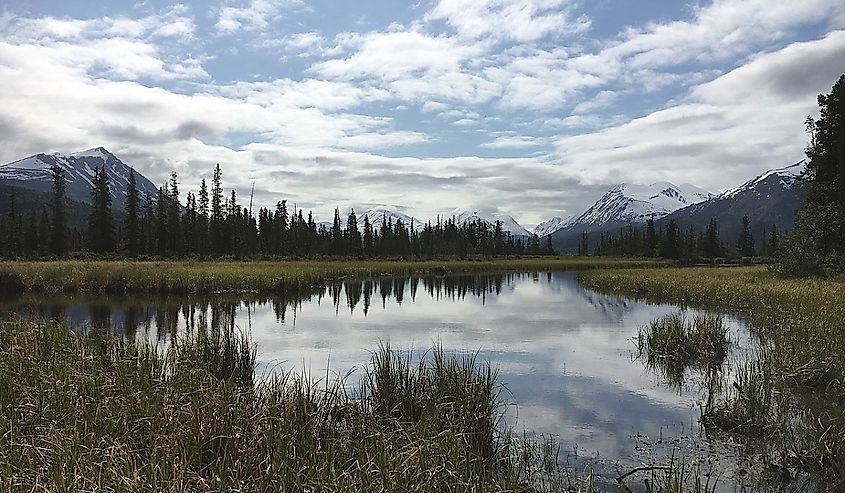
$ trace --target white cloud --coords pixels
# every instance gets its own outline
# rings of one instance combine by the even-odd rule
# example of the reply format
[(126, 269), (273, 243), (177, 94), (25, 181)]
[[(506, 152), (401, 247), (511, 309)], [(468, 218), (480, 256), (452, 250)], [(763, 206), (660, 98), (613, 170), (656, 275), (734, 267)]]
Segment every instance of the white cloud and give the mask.
[(432, 10), (425, 16), (426, 20), (444, 20), (453, 27), (460, 37), (475, 39), (490, 38), (511, 40), (518, 42), (534, 41), (550, 35), (568, 34), (586, 31), (590, 26), (590, 21), (582, 17), (572, 19), (567, 9), (572, 2), (568, 0), (439, 0)]
[(288, 12), (307, 8), (306, 4), (300, 0), (251, 0), (245, 5), (239, 7), (223, 6), (219, 8), (217, 21), (215, 27), (219, 34), (233, 34), (239, 31), (263, 31), (273, 22), (281, 18)]
[(480, 147), (492, 149), (516, 149), (537, 147), (546, 143), (545, 139), (533, 136), (517, 135), (499, 135), (494, 140), (480, 144)]
[(841, 61), (845, 59), (845, 31), (837, 31), (818, 41), (796, 43), (776, 52), (758, 56), (747, 64), (710, 82), (696, 86), (684, 102), (616, 126), (592, 133), (561, 138), (557, 143), (559, 156), (569, 171), (589, 182), (648, 182), (660, 180), (691, 182), (713, 189), (724, 189), (766, 170), (795, 162), (802, 157), (807, 138), (803, 128), (805, 116), (816, 112), (816, 95), (830, 90), (832, 84), (843, 70)]

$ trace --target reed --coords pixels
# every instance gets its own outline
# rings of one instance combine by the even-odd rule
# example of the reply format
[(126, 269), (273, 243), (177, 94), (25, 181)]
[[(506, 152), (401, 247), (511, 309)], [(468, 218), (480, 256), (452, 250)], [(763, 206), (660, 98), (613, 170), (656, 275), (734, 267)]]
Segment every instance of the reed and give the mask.
[[(4, 491), (275, 491), (329, 490), (338, 491), (561, 491), (556, 459), (543, 458), (542, 451), (514, 438), (502, 423), (501, 389), (495, 370), (472, 355), (448, 354), (438, 347), (416, 358), (383, 346), (375, 351), (359, 390), (353, 392), (344, 378), (315, 379), (307, 375), (284, 373), (254, 383), (255, 351), (247, 337), (236, 333), (184, 336), (165, 348), (121, 340), (104, 332), (76, 333), (58, 325), (19, 322), (0, 325), (0, 408), (5, 428), (0, 450), (0, 488)], [(526, 475), (517, 457), (527, 457), (541, 465)]]
[(0, 294), (29, 291), (47, 293), (166, 293), (175, 294), (192, 293), (263, 292), (293, 295), (310, 288), (343, 279), (419, 274), (452, 274), (513, 271), (555, 271), (612, 268), (632, 268), (660, 265), (654, 261), (622, 259), (588, 259), (576, 257), (526, 257), (526, 258), (420, 261), (398, 260), (333, 260), (216, 262), (204, 261), (62, 261), (30, 262), (0, 261)]
[(658, 268), (654, 269), (593, 271), (581, 273), (579, 277), (587, 286), (601, 291), (627, 295), (655, 302), (674, 302), (682, 305), (733, 312), (748, 319), (763, 348), (757, 357), (740, 363), (734, 370), (734, 379), (722, 381), (716, 395), (709, 395), (702, 407), (702, 421), (709, 430), (729, 434), (761, 452), (766, 461), (793, 468), (792, 472), (809, 474), (820, 490), (840, 491), (845, 487), (845, 361), (845, 351), (845, 282), (841, 279), (801, 279), (784, 277), (761, 266), (726, 268)]

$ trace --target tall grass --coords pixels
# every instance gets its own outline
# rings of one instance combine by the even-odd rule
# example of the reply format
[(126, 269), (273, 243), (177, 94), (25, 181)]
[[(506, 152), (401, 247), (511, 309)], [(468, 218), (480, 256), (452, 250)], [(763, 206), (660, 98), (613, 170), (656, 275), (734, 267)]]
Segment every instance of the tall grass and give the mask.
[(765, 459), (810, 475), (822, 490), (841, 491), (845, 486), (845, 341), (845, 282), (840, 279), (805, 279), (785, 278), (762, 267), (736, 268), (642, 269), (634, 271), (612, 270), (580, 273), (579, 277), (586, 285), (598, 290), (642, 298), (656, 302), (668, 302), (739, 313), (750, 320), (755, 334), (762, 338), (764, 349), (756, 360), (740, 363), (733, 381), (722, 382), (717, 395), (709, 395), (703, 406), (702, 421), (711, 429), (731, 434), (762, 453)]
[(0, 294), (26, 291), (80, 293), (188, 293), (269, 292), (292, 295), (316, 286), (347, 278), (369, 278), (390, 275), (479, 273), (477, 272), (582, 270), (609, 267), (626, 268), (658, 265), (653, 261), (614, 259), (586, 259), (575, 257), (529, 257), (492, 260), (395, 261), (374, 260), (370, 261), (332, 261), (260, 261), (238, 262), (164, 261), (153, 262), (131, 261), (102, 261), (0, 262)]
[[(211, 334), (180, 338), (165, 349), (118, 339), (105, 332), (75, 333), (61, 326), (18, 322), (0, 325), (0, 412), (5, 427), (0, 448), (0, 491), (440, 491), (556, 491), (561, 489), (555, 459), (542, 459), (541, 450), (513, 437), (503, 426), (500, 388), (495, 370), (471, 356), (451, 355), (436, 347), (412, 364), (412, 357), (383, 346), (375, 352), (359, 390), (351, 391), (342, 379), (317, 380), (306, 375), (282, 374), (254, 384), (255, 350), (247, 338), (234, 334)], [(524, 470), (520, 456), (539, 466)]]

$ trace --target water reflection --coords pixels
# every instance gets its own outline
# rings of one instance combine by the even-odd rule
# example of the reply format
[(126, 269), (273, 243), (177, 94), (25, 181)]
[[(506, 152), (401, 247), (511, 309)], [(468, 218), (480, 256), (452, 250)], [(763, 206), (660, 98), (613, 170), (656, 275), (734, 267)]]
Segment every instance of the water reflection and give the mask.
[[(707, 453), (712, 445), (702, 446), (699, 433), (696, 382), (672, 385), (634, 359), (636, 329), (650, 320), (679, 310), (677, 306), (649, 304), (618, 296), (604, 295), (584, 289), (571, 272), (485, 275), (401, 277), (352, 281), (321, 287), (296, 298), (226, 295), (177, 298), (121, 297), (71, 297), (48, 299), (32, 295), (0, 303), (0, 311), (8, 316), (35, 316), (63, 320), (75, 328), (104, 327), (127, 337), (167, 342), (184, 331), (213, 330), (225, 326), (249, 330), (258, 346), (259, 373), (285, 368), (323, 373), (327, 367), (342, 375), (368, 361), (369, 353), (380, 341), (389, 342), (393, 348), (426, 349), (436, 342), (448, 350), (477, 350), (500, 369), (500, 375), (518, 406), (510, 409), (508, 419), (513, 426), (559, 437), (563, 447), (604, 466), (608, 471), (672, 454), (675, 447), (701, 447)], [(747, 331), (739, 320), (726, 318), (733, 341), (747, 341)]]

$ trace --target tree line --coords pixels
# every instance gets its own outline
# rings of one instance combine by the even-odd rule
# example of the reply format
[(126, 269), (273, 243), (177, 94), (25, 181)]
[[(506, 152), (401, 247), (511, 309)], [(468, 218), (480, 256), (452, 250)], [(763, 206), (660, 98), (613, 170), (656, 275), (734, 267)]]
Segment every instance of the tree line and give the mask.
[(529, 238), (517, 237), (503, 230), (501, 221), (491, 225), (480, 220), (458, 224), (454, 218), (421, 224), (405, 224), (402, 220), (385, 217), (380, 224), (371, 224), (367, 214), (359, 219), (354, 210), (344, 217), (335, 209), (332, 225), (317, 224), (310, 210), (306, 215), (300, 207), (289, 211), (286, 200), (278, 201), (274, 208), (260, 208), (256, 214), (239, 204), (236, 192), (224, 193), (219, 163), (213, 172), (210, 188), (203, 178), (197, 193), (189, 192), (182, 203), (176, 172), (171, 173), (169, 181), (160, 187), (155, 195), (139, 193), (135, 172), (130, 169), (126, 197), (119, 220), (115, 215), (108, 175), (104, 168), (95, 169), (90, 195), (90, 210), (85, 229), (68, 227), (65, 169), (55, 165), (51, 168), (52, 186), (48, 203), (39, 219), (16, 212), (13, 192), (8, 213), (0, 219), (0, 228), (6, 241), (0, 242), (0, 255), (6, 258), (60, 257), (78, 252), (87, 252), (103, 256), (178, 258), (187, 257), (290, 258), (324, 256), (362, 258), (400, 257), (417, 258), (523, 255), (548, 255), (554, 253), (550, 238), (543, 242), (535, 235)]
[(618, 234), (607, 232), (593, 233), (599, 237), (590, 239), (590, 233), (582, 233), (577, 254), (583, 255), (663, 258), (681, 260), (764, 257), (772, 258), (780, 256), (785, 235), (775, 224), (765, 234), (765, 238), (758, 246), (751, 231), (751, 222), (747, 215), (743, 215), (740, 232), (735, 242), (731, 244), (724, 241), (721, 236), (717, 219), (713, 217), (702, 231), (698, 231), (691, 225), (687, 228), (682, 228), (673, 220), (668, 221), (661, 228), (657, 228), (653, 219), (649, 219), (641, 229), (630, 224), (621, 228)]

